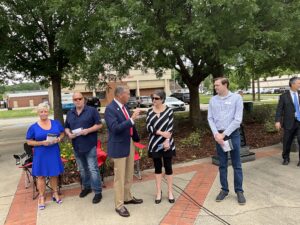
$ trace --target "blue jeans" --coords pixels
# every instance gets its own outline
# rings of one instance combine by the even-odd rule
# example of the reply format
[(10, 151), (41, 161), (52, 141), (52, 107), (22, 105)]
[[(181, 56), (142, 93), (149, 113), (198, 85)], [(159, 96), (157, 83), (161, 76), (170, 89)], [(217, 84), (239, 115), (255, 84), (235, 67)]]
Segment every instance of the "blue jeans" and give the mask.
[(80, 173), (81, 178), (84, 189), (92, 189), (96, 195), (102, 192), (102, 186), (100, 174), (98, 166), (96, 151), (96, 147), (95, 147), (90, 150), (90, 151), (82, 153), (74, 151), (74, 153), (76, 160)]
[[(235, 192), (243, 192), (242, 184), (243, 182), (243, 175), (240, 157), (240, 135), (239, 130), (235, 130), (229, 137), (232, 141), (233, 148), (230, 152), (231, 159), (234, 172), (234, 186)], [(221, 189), (226, 192), (229, 193), (227, 177), (228, 157), (228, 152), (224, 152), (221, 146), (217, 143), (216, 146), (217, 152), (219, 159), (219, 164), (220, 182), (222, 187)]]

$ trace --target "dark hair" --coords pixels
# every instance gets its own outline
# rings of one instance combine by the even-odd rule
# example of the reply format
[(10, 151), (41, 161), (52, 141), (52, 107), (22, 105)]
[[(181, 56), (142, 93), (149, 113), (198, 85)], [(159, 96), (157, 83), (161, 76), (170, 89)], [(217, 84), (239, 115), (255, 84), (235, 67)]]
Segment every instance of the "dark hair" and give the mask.
[(166, 98), (166, 93), (162, 90), (155, 90), (153, 94), (151, 94), (151, 98), (152, 98), (154, 94), (160, 97), (162, 101), (162, 103), (164, 103)]
[(291, 79), (290, 77), (289, 83), (289, 87), (293, 86), (291, 85), (293, 84), (297, 81), (296, 80), (300, 79), (297, 77), (292, 77)]
[(229, 88), (229, 82), (228, 78), (222, 77), (218, 77), (214, 79), (214, 82), (218, 80), (221, 80), (221, 84), (223, 85), (227, 84), (227, 88)]

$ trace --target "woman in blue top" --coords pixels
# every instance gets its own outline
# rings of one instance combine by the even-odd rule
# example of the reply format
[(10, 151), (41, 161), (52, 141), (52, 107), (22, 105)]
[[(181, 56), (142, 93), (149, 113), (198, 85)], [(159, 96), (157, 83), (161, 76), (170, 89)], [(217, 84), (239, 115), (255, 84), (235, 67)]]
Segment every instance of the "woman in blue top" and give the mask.
[(34, 151), (32, 168), (32, 172), (33, 176), (38, 176), (37, 183), (39, 194), (39, 198), (38, 205), (39, 209), (45, 209), (45, 192), (46, 186), (45, 177), (50, 177), (50, 184), (53, 191), (52, 200), (61, 205), (62, 201), (59, 197), (57, 189), (58, 183), (58, 175), (64, 172), (63, 164), (60, 157), (60, 150), (58, 142), (60, 142), (64, 136), (64, 129), (60, 123), (55, 120), (51, 120), (48, 118), (49, 112), (49, 106), (45, 103), (40, 103), (37, 108), (39, 117), (40, 117), (39, 121), (30, 126), (27, 132), (26, 138), (29, 145), (34, 147)]

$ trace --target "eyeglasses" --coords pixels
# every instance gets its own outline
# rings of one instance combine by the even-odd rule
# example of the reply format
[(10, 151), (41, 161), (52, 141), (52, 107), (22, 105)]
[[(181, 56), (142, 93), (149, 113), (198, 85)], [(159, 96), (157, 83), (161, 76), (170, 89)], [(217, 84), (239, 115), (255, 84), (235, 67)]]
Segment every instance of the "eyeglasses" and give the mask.
[(155, 100), (160, 100), (162, 98), (158, 97), (152, 97), (152, 101)]
[(83, 99), (81, 98), (74, 98), (73, 101), (81, 101)]

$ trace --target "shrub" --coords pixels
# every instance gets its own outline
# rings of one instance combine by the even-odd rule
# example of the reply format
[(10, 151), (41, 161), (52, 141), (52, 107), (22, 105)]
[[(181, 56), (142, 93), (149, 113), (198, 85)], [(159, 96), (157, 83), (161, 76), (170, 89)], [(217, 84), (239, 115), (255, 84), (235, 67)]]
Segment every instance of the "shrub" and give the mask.
[(274, 120), (275, 122), (275, 118), (276, 104), (265, 104), (263, 105), (254, 105), (253, 111), (251, 112), (245, 111), (244, 114), (243, 122), (246, 123), (265, 123), (266, 121), (270, 121)]
[(275, 125), (275, 122), (270, 120), (267, 120), (264, 124), (265, 131), (269, 133), (275, 133), (279, 131), (276, 129), (274, 123)]
[(196, 131), (191, 132), (188, 137), (184, 138), (180, 140), (180, 144), (186, 147), (199, 147), (201, 143), (201, 139), (202, 135), (201, 136), (200, 130), (196, 130)]

